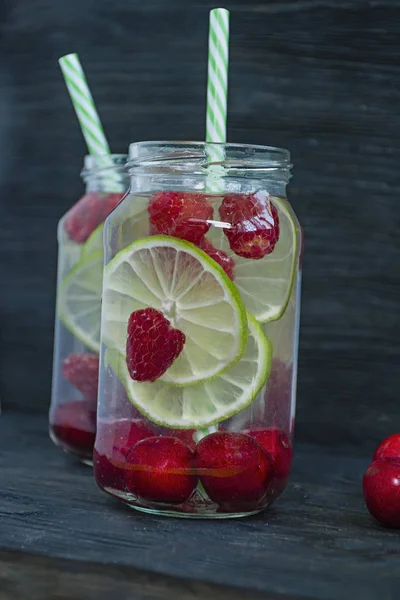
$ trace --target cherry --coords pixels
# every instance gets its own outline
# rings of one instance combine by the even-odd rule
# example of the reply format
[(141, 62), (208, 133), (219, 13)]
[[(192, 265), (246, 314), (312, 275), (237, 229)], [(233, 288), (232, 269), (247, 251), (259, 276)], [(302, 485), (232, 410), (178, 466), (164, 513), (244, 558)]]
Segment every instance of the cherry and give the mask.
[(400, 458), (400, 433), (396, 433), (391, 435), (381, 442), (374, 454), (373, 460), (375, 460), (386, 457), (396, 457)]
[(247, 430), (245, 433), (254, 438), (262, 445), (272, 458), (274, 469), (274, 475), (276, 479), (285, 480), (288, 478), (290, 472), (293, 455), (292, 447), (286, 434), (282, 430), (274, 428), (260, 429)]
[(194, 451), (196, 447), (196, 442), (193, 437), (196, 431), (195, 429), (183, 430), (176, 429), (172, 430), (166, 430), (166, 434), (170, 437), (176, 437), (186, 445), (192, 450)]
[(52, 432), (59, 443), (67, 449), (80, 455), (91, 458), (95, 441), (96, 425), (96, 414), (90, 402), (83, 400), (75, 400), (58, 406), (50, 415), (50, 423)]
[(216, 432), (202, 439), (198, 444), (196, 450), (196, 464), (201, 481), (209, 497), (215, 502), (219, 504), (223, 510), (231, 511), (250, 510), (257, 508), (266, 495), (273, 475), (273, 470), (271, 458), (258, 442), (247, 435), (241, 433), (225, 432)]
[(124, 483), (126, 456), (135, 444), (142, 440), (154, 435), (154, 431), (141, 419), (120, 419), (109, 424), (102, 424), (99, 429), (96, 446), (93, 456), (94, 475), (97, 482), (101, 487), (106, 487), (121, 490), (125, 488)]
[(154, 436), (154, 430), (148, 425), (147, 425), (143, 419), (135, 419), (131, 420), (125, 419), (118, 420), (120, 421), (115, 422), (112, 428), (113, 446), (113, 452), (117, 451), (118, 452), (125, 457), (135, 444), (144, 439)]
[(400, 528), (400, 458), (393, 458), (385, 457), (374, 461), (367, 469), (363, 478), (363, 489), (365, 501), (368, 509), (372, 516), (382, 524), (387, 527)]
[(183, 503), (190, 497), (197, 484), (197, 477), (194, 470), (194, 454), (192, 450), (176, 437), (154, 436), (141, 441), (134, 446), (127, 456), (127, 466), (125, 480), (127, 490), (144, 499), (150, 501), (168, 503)]
[[(93, 454), (93, 466), (94, 476), (97, 483), (101, 488), (110, 488), (114, 490), (123, 491), (124, 489), (124, 470), (112, 463), (107, 456), (98, 452), (95, 447)], [(114, 460), (121, 464), (125, 462), (125, 457), (114, 454), (113, 459)]]

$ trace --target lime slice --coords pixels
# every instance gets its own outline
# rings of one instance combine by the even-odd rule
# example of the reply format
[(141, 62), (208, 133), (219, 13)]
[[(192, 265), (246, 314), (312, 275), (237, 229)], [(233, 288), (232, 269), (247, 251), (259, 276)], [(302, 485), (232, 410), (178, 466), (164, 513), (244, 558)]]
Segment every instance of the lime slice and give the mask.
[(284, 200), (273, 196), (272, 201), (278, 211), (280, 226), (280, 236), (273, 252), (259, 260), (254, 260), (240, 257), (231, 251), (228, 241), (221, 228), (212, 227), (209, 234), (215, 246), (219, 248), (232, 257), (235, 263), (234, 274), (234, 282), (248, 311), (261, 323), (279, 319), (285, 311), (291, 294), (296, 269), (297, 243), (300, 229), (296, 218), (289, 204)]
[(157, 424), (177, 429), (196, 429), (208, 427), (232, 416), (246, 408), (255, 398), (267, 381), (270, 371), (272, 356), (272, 346), (255, 318), (248, 314), (249, 335), (246, 351), (241, 360), (221, 375), (213, 379), (194, 386), (176, 388), (168, 385), (159, 380), (153, 383), (141, 383), (133, 381), (129, 375), (124, 357), (114, 351), (107, 349), (105, 353), (105, 364), (112, 367), (122, 382), (132, 403), (150, 420)]
[(60, 287), (58, 308), (60, 319), (73, 335), (92, 351), (99, 352), (100, 344), (101, 299), (103, 268), (103, 253), (101, 252), (88, 257), (73, 268), (63, 280)]
[(103, 238), (104, 224), (99, 225), (89, 237), (85, 243), (82, 249), (82, 253), (81, 260), (85, 261), (87, 257), (91, 256), (98, 253), (103, 252)]
[(59, 221), (57, 234), (59, 249), (59, 259), (60, 271), (64, 273), (68, 272), (71, 268), (77, 264), (80, 260), (83, 246), (80, 244), (70, 239), (64, 228), (64, 218)]
[(298, 320), (298, 314), (299, 308), (297, 300), (300, 290), (296, 293), (295, 288), (299, 286), (299, 279), (298, 275), (295, 279), (291, 296), (285, 312), (279, 321), (271, 321), (265, 324), (264, 329), (272, 344), (274, 349), (274, 357), (279, 359), (284, 362), (289, 363), (293, 360), (293, 348), (297, 338), (298, 333), (295, 325)]
[[(58, 236), (61, 254), (62, 273), (67, 273), (61, 283), (58, 301), (58, 311), (62, 321), (75, 337), (92, 350), (99, 352), (100, 344), (100, 327), (103, 262), (103, 240), (104, 224), (99, 225), (92, 233), (84, 244), (78, 244), (69, 239), (61, 219), (58, 230)], [(124, 240), (148, 234), (149, 226), (147, 204), (147, 199), (141, 197), (127, 208), (129, 212), (118, 210), (125, 222), (114, 229), (124, 234)]]
[(187, 336), (183, 351), (161, 379), (174, 385), (181, 386), (193, 385), (218, 375), (238, 361), (246, 348), (248, 331), (246, 311), (235, 286), (227, 276), (221, 267), (191, 243), (168, 236), (156, 236), (142, 239), (118, 253), (105, 269), (104, 277), (102, 322), (104, 342), (107, 346), (125, 355), (128, 320), (132, 312), (150, 307), (160, 310), (174, 327), (182, 331)]

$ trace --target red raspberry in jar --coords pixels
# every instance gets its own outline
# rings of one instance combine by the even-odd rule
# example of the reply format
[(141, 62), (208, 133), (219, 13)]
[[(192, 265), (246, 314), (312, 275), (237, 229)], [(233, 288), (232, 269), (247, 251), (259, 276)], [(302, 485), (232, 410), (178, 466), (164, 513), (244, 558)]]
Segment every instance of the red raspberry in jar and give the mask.
[(228, 239), (230, 247), (238, 256), (251, 259), (260, 259), (273, 252), (275, 246), (279, 239), (279, 219), (277, 210), (271, 201), (269, 195), (265, 192), (261, 191), (254, 194), (232, 194), (225, 196), (219, 209), (220, 219), (231, 226), (224, 228), (224, 233)]

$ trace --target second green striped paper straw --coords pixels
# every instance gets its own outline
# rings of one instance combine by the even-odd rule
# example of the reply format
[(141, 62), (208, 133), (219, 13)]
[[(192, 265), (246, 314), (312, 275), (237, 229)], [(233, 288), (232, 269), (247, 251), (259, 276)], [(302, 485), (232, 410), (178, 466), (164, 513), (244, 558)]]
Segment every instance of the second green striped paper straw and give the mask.
[[(229, 42), (229, 10), (218, 8), (210, 11), (209, 42), (208, 69), (207, 102), (206, 135), (206, 142), (226, 143), (227, 104), (228, 76)], [(223, 168), (216, 165), (211, 165), (207, 179), (206, 186), (209, 192), (222, 192), (224, 184), (223, 178), (219, 176)], [(211, 145), (207, 147), (207, 162), (222, 162), (225, 157), (224, 147)], [(218, 431), (218, 424), (208, 428), (199, 430), (194, 434), (194, 438), (197, 443), (208, 434)]]
[[(228, 86), (229, 44), (229, 11), (223, 8), (217, 8), (210, 11), (209, 39), (207, 99), (206, 132), (206, 142), (226, 143), (227, 104)], [(208, 147), (208, 158), (209, 162), (220, 162), (224, 160), (225, 153), (222, 147)]]
[(59, 59), (59, 63), (62, 71), (69, 94), (84, 136), (89, 153), (100, 157), (104, 157), (104, 166), (107, 171), (106, 178), (110, 186), (110, 191), (121, 192), (125, 191), (124, 187), (118, 174), (112, 169), (113, 165), (107, 155), (110, 155), (110, 149), (91, 93), (88, 86), (86, 78), (77, 54), (73, 53), (64, 56)]

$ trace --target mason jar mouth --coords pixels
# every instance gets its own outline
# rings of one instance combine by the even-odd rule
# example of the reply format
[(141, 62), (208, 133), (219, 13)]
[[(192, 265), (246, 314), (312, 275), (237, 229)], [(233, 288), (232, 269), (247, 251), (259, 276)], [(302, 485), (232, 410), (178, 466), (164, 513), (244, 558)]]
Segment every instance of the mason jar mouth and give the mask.
[(85, 180), (90, 177), (99, 172), (101, 173), (112, 170), (116, 170), (122, 172), (126, 169), (128, 158), (128, 154), (114, 154), (92, 155), (89, 154), (84, 156), (84, 165), (81, 174), (82, 178)]
[(131, 175), (138, 170), (157, 170), (157, 168), (170, 169), (176, 172), (181, 171), (196, 174), (204, 174), (211, 166), (217, 166), (224, 171), (225, 176), (229, 176), (233, 170), (236, 175), (238, 171), (279, 172), (284, 179), (289, 179), (292, 165), (290, 161), (290, 153), (287, 149), (269, 146), (228, 143), (221, 143), (190, 141), (146, 141), (129, 144), (129, 158), (127, 166)]

